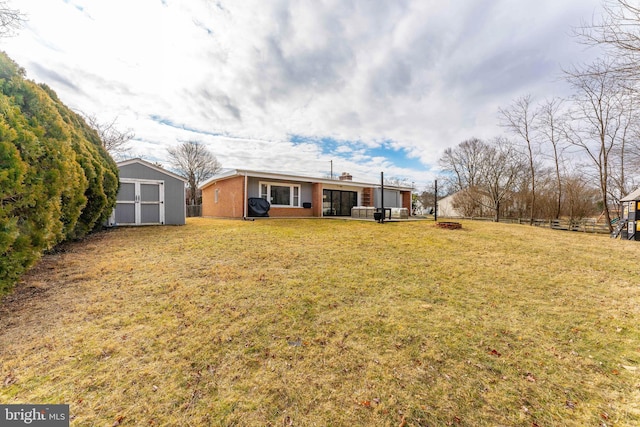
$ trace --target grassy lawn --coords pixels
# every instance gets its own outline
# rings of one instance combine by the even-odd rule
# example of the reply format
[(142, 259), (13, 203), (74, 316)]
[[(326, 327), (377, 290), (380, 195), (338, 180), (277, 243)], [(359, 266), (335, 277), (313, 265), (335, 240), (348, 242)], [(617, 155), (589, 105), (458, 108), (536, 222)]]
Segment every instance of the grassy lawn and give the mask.
[(120, 229), (97, 234), (45, 257), (0, 306), (0, 403), (69, 403), (74, 426), (151, 425), (184, 426), (326, 426), (636, 426), (640, 424), (640, 244), (591, 235), (504, 224), (464, 222), (462, 231), (436, 229), (432, 222), (378, 223), (335, 220), (268, 220), (251, 222), (193, 219), (184, 227)]

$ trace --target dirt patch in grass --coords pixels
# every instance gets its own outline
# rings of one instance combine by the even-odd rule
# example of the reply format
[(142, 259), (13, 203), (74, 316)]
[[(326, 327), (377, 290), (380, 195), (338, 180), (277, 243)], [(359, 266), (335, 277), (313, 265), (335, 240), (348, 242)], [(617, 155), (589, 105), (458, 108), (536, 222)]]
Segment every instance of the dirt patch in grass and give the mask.
[(589, 235), (557, 232), (525, 226), (463, 222), (463, 232), (441, 231), (428, 222), (379, 224), (371, 222), (307, 220), (232, 221), (192, 219), (183, 227), (121, 229), (98, 234), (44, 258), (0, 306), (0, 402), (69, 403), (74, 425), (414, 425), (605, 425), (630, 426), (640, 424), (639, 394), (640, 386), (640, 274), (637, 268), (640, 245)]

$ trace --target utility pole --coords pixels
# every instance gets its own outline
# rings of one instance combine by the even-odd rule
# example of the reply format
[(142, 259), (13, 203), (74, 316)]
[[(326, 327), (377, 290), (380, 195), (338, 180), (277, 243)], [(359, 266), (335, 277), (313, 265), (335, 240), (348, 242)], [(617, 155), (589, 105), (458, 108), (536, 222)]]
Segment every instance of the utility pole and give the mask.
[(330, 179), (333, 180), (333, 160), (330, 160)]
[(437, 210), (438, 194), (438, 190), (437, 179), (435, 180), (434, 195), (434, 221), (438, 222), (437, 221)]

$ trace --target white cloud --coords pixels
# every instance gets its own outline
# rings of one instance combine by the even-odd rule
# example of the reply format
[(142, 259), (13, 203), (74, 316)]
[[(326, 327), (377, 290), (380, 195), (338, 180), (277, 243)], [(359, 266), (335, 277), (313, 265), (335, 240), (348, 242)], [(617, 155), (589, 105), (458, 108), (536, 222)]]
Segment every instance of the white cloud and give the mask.
[[(106, 121), (118, 115), (120, 125), (134, 129), (137, 140), (132, 152), (159, 161), (166, 160), (166, 147), (187, 139), (199, 139), (210, 147), (225, 166), (325, 174), (332, 158), (357, 179), (375, 179), (382, 168), (390, 176), (406, 176), (417, 182), (426, 182), (443, 149), (472, 136), (491, 137), (502, 131), (497, 126), (496, 108), (527, 92), (541, 97), (566, 90), (557, 79), (561, 67), (588, 55), (568, 34), (571, 26), (592, 15), (600, 0), (588, 0), (521, 2), (485, 0), (452, 3), (432, 0), (376, 1), (227, 1), (119, 0), (105, 1), (21, 0), (17, 7), (29, 15), (29, 23), (18, 37), (4, 40), (2, 48), (27, 71), (30, 78), (49, 84), (69, 106), (94, 114)], [(406, 167), (366, 151), (385, 145), (405, 157), (421, 159), (424, 168)], [(341, 141), (332, 153), (319, 142), (323, 137)], [(305, 144), (288, 142), (292, 134), (310, 138)]]

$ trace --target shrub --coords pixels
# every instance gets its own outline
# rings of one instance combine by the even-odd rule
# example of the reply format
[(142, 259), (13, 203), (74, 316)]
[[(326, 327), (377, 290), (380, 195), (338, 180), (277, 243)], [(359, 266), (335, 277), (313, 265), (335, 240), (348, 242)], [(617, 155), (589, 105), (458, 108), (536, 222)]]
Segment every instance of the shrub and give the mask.
[(62, 104), (54, 92), (45, 85), (38, 85), (24, 78), (24, 71), (3, 53), (0, 53), (0, 294), (7, 291), (24, 271), (37, 260), (41, 253), (66, 239), (80, 238), (101, 225), (109, 215), (114, 205), (118, 186), (117, 169), (115, 163), (104, 149), (98, 136), (78, 115)]

